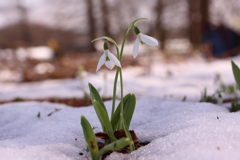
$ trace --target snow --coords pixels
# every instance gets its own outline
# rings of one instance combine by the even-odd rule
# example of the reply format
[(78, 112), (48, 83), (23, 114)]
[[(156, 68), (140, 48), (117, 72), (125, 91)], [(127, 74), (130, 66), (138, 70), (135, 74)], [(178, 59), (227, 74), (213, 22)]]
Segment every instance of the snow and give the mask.
[(50, 73), (54, 71), (55, 70), (55, 66), (49, 63), (45, 62), (37, 64), (34, 68), (35, 72), (39, 74), (43, 74), (49, 72)]
[[(123, 69), (124, 87), (126, 93), (130, 92), (135, 94), (139, 97), (156, 97), (173, 96), (176, 98), (181, 99), (186, 95), (188, 100), (198, 101), (205, 87), (209, 93), (214, 93), (216, 86), (213, 81), (216, 73), (218, 73), (222, 76), (223, 80), (226, 84), (233, 84), (234, 82), (231, 66), (230, 59), (218, 60), (211, 62), (207, 62), (200, 58), (193, 60), (191, 59), (185, 62), (179, 62), (166, 64), (163, 59), (154, 54), (152, 58), (144, 57), (142, 58), (146, 60), (140, 63), (152, 64), (150, 68), (150, 73), (148, 73), (148, 66), (142, 67), (130, 67)], [(80, 81), (77, 77), (76, 79), (54, 80), (48, 80), (40, 82), (24, 83), (0, 83), (0, 100), (6, 100), (13, 99), (17, 97), (26, 98), (35, 98), (58, 97), (62, 98), (79, 97), (83, 97), (84, 95), (80, 89)], [(101, 94), (107, 92), (108, 96), (112, 96), (112, 89), (115, 73), (114, 71), (107, 72), (107, 81), (104, 80), (104, 71), (103, 73), (104, 66), (103, 69), (95, 74), (88, 74), (88, 76), (84, 78), (85, 89), (88, 90), (88, 82), (92, 83), (98, 90), (99, 88)], [(240, 56), (233, 59), (237, 65), (240, 65)], [(103, 87), (107, 83), (107, 88)], [(171, 75), (168, 74), (169, 71)]]
[(39, 46), (35, 47), (32, 47), (28, 48), (28, 51), (30, 55), (29, 56), (34, 59), (45, 60), (47, 60), (52, 59), (53, 55), (54, 54), (52, 49), (46, 46)]
[[(209, 92), (213, 92), (216, 88), (213, 82), (214, 74), (219, 73), (222, 77), (225, 83), (229, 84), (234, 83), (231, 67), (230, 59), (218, 60), (208, 63), (201, 59), (190, 60), (184, 63), (164, 64), (162, 60), (155, 57), (150, 59), (152, 64), (149, 74), (146, 74), (146, 68), (138, 67), (124, 68), (123, 73), (125, 88), (125, 93), (129, 92), (136, 93), (137, 97), (137, 101), (135, 113), (133, 117), (130, 129), (134, 130), (141, 142), (151, 142), (151, 143), (129, 154), (113, 153), (105, 159), (111, 160), (116, 159), (123, 159), (156, 160), (160, 159), (167, 160), (235, 160), (240, 159), (240, 133), (240, 112), (230, 113), (226, 107), (207, 103), (199, 103), (200, 94), (206, 86)], [(101, 132), (101, 126), (99, 122), (92, 106), (88, 106), (79, 108), (74, 108), (59, 104), (55, 104), (46, 102), (17, 102), (0, 105), (0, 151), (1, 159), (6, 160), (33, 160), (54, 159), (62, 160), (89, 159), (90, 154), (86, 152), (86, 146), (80, 124), (80, 116), (84, 115), (95, 128), (95, 132)], [(84, 93), (79, 89), (80, 81), (77, 79), (55, 80), (22, 84), (4, 83), (0, 84), (1, 91), (0, 96), (1, 100), (19, 97), (27, 98), (60, 97), (82, 97)], [(85, 88), (90, 81), (95, 87), (100, 89), (101, 93), (107, 90), (108, 95), (111, 95), (111, 88), (114, 77), (114, 72), (108, 72), (108, 80), (105, 83), (102, 72), (94, 74), (88, 74), (84, 80)], [(111, 110), (111, 101), (105, 101), (109, 114)], [(240, 57), (235, 57), (234, 60), (239, 66), (240, 63)], [(182, 103), (181, 99), (187, 95), (187, 101)], [(107, 89), (103, 88), (104, 83), (108, 84)], [(171, 75), (166, 73), (171, 70)], [(78, 154), (83, 152), (83, 156)], [(40, 113), (40, 117), (36, 116)]]
[(54, 55), (53, 51), (50, 47), (44, 46), (36, 46), (34, 47), (30, 47), (26, 48), (20, 47), (16, 49), (0, 49), (0, 59), (6, 59), (8, 60), (17, 59), (21, 61), (23, 61), (27, 59), (28, 58), (39, 60), (48, 60), (52, 59)]

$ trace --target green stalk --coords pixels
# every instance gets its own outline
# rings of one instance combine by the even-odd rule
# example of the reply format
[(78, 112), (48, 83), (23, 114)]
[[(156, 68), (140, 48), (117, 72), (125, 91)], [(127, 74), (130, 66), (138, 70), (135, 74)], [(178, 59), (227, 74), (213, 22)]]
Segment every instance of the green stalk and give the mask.
[[(115, 109), (116, 96), (117, 84), (118, 75), (120, 67), (118, 67), (116, 72), (114, 81), (113, 94), (112, 106), (111, 119), (112, 121), (114, 113)], [(117, 46), (115, 46), (115, 47), (117, 51), (117, 56), (121, 64), (120, 56), (119, 51), (119, 50)]]
[[(120, 54), (119, 60), (121, 61), (122, 59), (123, 50), (125, 45), (126, 40), (130, 32), (130, 30), (127, 30), (129, 31), (125, 34), (122, 44)], [(132, 27), (131, 26), (131, 28), (132, 28)]]
[[(111, 119), (112, 120), (114, 114), (115, 108), (116, 93), (117, 87), (117, 81), (119, 72), (121, 69), (122, 68), (118, 67), (117, 71), (116, 71), (114, 83), (113, 96), (112, 106)], [(123, 40), (120, 53), (119, 55), (119, 50), (116, 46), (117, 54), (118, 58), (120, 62), (121, 63), (123, 51), (125, 44), (127, 38), (133, 26), (131, 26), (126, 33)], [(123, 97), (122, 94), (121, 97)]]
[(140, 20), (150, 20), (147, 18), (140, 18), (136, 20), (131, 23), (125, 35), (123, 40), (121, 49), (120, 53), (120, 57), (119, 60), (121, 61), (122, 60), (122, 56), (125, 43), (126, 40), (130, 32), (134, 26), (135, 23)]
[[(120, 73), (120, 79), (121, 95), (121, 101), (123, 102), (123, 88), (122, 71), (120, 67), (119, 66), (116, 72), (114, 83), (114, 88), (113, 95), (115, 96), (113, 100), (112, 113), (111, 118), (112, 120), (114, 113), (115, 109), (115, 105), (116, 89), (117, 82), (118, 76), (119, 71)], [(119, 50), (117, 50), (118, 52), (118, 56), (120, 63), (121, 63), (123, 51), (125, 44), (127, 38), (133, 26), (131, 26), (127, 31), (124, 37), (121, 48), (120, 55), (119, 54)], [(123, 115), (123, 103), (121, 105), (121, 112)], [(122, 121), (120, 118), (120, 125), (122, 125)]]
[[(121, 68), (119, 69), (120, 75), (120, 81), (121, 95), (121, 103), (122, 101), (121, 105), (121, 109), (120, 114), (124, 115), (123, 114), (123, 81), (122, 72)], [(120, 122), (119, 125), (120, 123), (120, 128), (124, 127), (123, 126), (123, 122), (122, 118), (120, 118)]]
[[(123, 116), (124, 115), (120, 115), (123, 123), (122, 125), (125, 132), (127, 138), (128, 138), (133, 142), (133, 140), (129, 131), (127, 127), (126, 122)], [(128, 146), (130, 146), (130, 150), (131, 152), (135, 150), (135, 148), (134, 143), (133, 143)]]
[(119, 50), (117, 46), (115, 46), (115, 47), (117, 51), (117, 56), (119, 60), (120, 58)]
[[(124, 37), (121, 48), (120, 53), (119, 55), (119, 50), (116, 43), (114, 43), (115, 46), (117, 51), (117, 55), (120, 62), (121, 64), (122, 56), (126, 40), (130, 32), (134, 26), (135, 23), (140, 20), (150, 20), (146, 18), (140, 18), (136, 20), (131, 23)], [(112, 106), (111, 119), (112, 120), (114, 114), (115, 108), (116, 95), (117, 83), (118, 75), (121, 68), (119, 66), (117, 70), (118, 71), (116, 71), (114, 83), (113, 96)], [(110, 39), (111, 42), (114, 40)], [(110, 38), (106, 39), (109, 40), (109, 39)], [(121, 97), (123, 97), (122, 95)], [(122, 91), (122, 88), (121, 89)], [(121, 99), (122, 101), (122, 98)]]
[(116, 94), (117, 86), (117, 81), (120, 67), (118, 67), (116, 73), (114, 81), (113, 95), (112, 106), (111, 119), (112, 121), (113, 117), (115, 109)]
[(124, 37), (121, 48), (119, 60), (121, 61), (122, 60), (122, 56), (125, 44), (127, 38), (131, 30), (134, 26), (135, 25), (130, 25), (130, 27), (127, 31)]

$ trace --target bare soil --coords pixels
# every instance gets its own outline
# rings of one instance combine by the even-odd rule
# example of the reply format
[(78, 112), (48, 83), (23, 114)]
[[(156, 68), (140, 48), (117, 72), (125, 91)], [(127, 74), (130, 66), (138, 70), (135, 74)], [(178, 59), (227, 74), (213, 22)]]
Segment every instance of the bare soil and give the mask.
[[(64, 104), (68, 106), (75, 107), (79, 107), (92, 105), (91, 99), (89, 98), (66, 98), (62, 99), (54, 98), (38, 99), (27, 99), (17, 98), (15, 99), (14, 99), (10, 101), (0, 101), (0, 104), (16, 102), (22, 102), (31, 101), (44, 102), (48, 102), (55, 103)], [(106, 98), (104, 99), (102, 100), (104, 101), (112, 99), (110, 98)]]

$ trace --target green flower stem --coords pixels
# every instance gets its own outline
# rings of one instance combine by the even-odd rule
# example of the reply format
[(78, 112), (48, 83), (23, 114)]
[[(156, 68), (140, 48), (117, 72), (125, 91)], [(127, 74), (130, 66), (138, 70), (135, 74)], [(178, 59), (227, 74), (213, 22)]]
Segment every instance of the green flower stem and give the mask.
[(127, 32), (124, 37), (121, 48), (119, 60), (121, 61), (122, 59), (123, 50), (125, 45), (126, 40), (129, 34), (129, 32)]
[[(119, 73), (120, 73), (120, 80), (121, 96), (121, 102), (123, 102), (123, 85), (122, 71), (120, 67), (118, 67), (116, 73), (114, 82), (113, 97), (112, 105), (111, 120), (112, 120), (114, 115), (115, 109), (116, 95), (117, 85), (117, 81)], [(123, 103), (121, 105), (121, 109), (120, 113), (124, 114), (123, 113)], [(122, 124), (121, 121), (120, 124)]]
[(116, 94), (117, 86), (117, 82), (119, 71), (119, 70), (122, 68), (118, 67), (116, 72), (114, 81), (113, 94), (112, 106), (111, 119), (112, 121), (114, 114), (115, 108)]
[[(122, 101), (121, 105), (120, 116), (122, 114), (123, 116), (123, 83), (122, 70), (121, 69), (119, 70), (120, 74), (120, 81), (121, 95), (121, 103)], [(122, 129), (123, 125), (123, 121), (121, 117), (120, 119), (120, 126)]]
[(120, 62), (121, 62), (120, 59), (119, 48), (117, 46), (115, 47), (117, 51), (117, 56)]
[[(116, 93), (117, 87), (117, 81), (119, 72), (121, 69), (122, 68), (118, 67), (117, 71), (116, 71), (114, 83), (113, 96), (112, 106), (111, 119), (112, 120), (114, 114), (115, 108)], [(124, 37), (121, 48), (120, 54), (119, 55), (119, 51), (118, 47), (116, 47), (117, 53), (118, 58), (120, 62), (121, 63), (123, 51), (125, 44), (127, 38), (132, 28), (133, 26), (134, 28), (133, 24), (127, 31)], [(121, 87), (121, 92), (124, 92), (122, 90), (123, 87)], [(121, 100), (122, 100), (122, 96), (123, 97), (121, 94)], [(121, 81), (122, 81), (121, 77), (120, 80)], [(122, 94), (124, 93), (120, 93)]]
[[(116, 95), (117, 86), (117, 82), (119, 71), (119, 70), (122, 68), (118, 67), (116, 72), (114, 81), (113, 92), (112, 108), (111, 116), (111, 119), (112, 121), (115, 109)], [(117, 46), (115, 46), (115, 47), (117, 51), (117, 56), (121, 64), (120, 56), (119, 51), (119, 50)]]
[[(120, 53), (119, 55), (119, 50), (116, 43), (115, 42), (115, 41), (108, 37), (107, 38), (105, 37), (107, 40), (113, 43), (114, 43), (115, 46), (117, 51), (117, 56), (121, 64), (122, 56), (126, 40), (130, 32), (134, 26), (137, 21), (142, 20), (150, 20), (147, 18), (140, 18), (136, 20), (131, 23), (124, 37), (121, 48)], [(117, 71), (116, 71), (114, 83), (113, 96), (112, 106), (111, 119), (112, 120), (114, 113), (115, 109), (116, 93), (117, 87), (117, 83), (118, 75), (121, 69), (122, 68), (118, 67)], [(121, 87), (121, 94), (123, 94), (123, 87)], [(120, 76), (120, 84), (122, 80), (122, 79)], [(123, 95), (121, 95), (121, 100), (123, 99)], [(98, 39), (100, 38), (98, 38), (92, 41), (92, 42)]]
[(122, 56), (125, 44), (127, 38), (133, 26), (130, 27), (130, 28), (126, 33), (123, 40), (120, 53), (119, 61), (121, 62), (122, 58)]
[(121, 61), (122, 60), (122, 56), (125, 43), (126, 40), (129, 34), (133, 27), (136, 27), (134, 26), (137, 21), (144, 20), (150, 20), (147, 18), (140, 18), (136, 20), (131, 23), (125, 35), (123, 40), (121, 49), (120, 53), (120, 57), (119, 60)]

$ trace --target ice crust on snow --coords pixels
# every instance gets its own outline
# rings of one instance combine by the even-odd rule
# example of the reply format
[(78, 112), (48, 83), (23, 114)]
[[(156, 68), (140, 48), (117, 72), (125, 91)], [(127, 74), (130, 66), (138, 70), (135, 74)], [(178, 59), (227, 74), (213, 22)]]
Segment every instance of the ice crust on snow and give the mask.
[[(219, 106), (207, 103), (196, 103), (184, 102), (155, 98), (143, 98), (138, 100), (135, 113), (132, 122), (131, 129), (135, 130), (137, 135), (142, 142), (148, 141), (150, 144), (135, 151), (130, 154), (123, 155), (119, 153), (113, 153), (107, 157), (108, 160), (115, 159), (159, 159), (174, 160), (209, 159), (213, 160), (236, 159), (240, 159), (240, 142), (239, 144), (240, 136), (239, 132), (240, 124), (240, 112), (231, 113), (224, 107)], [(86, 150), (86, 146), (80, 124), (80, 116), (83, 115), (89, 120), (92, 126), (96, 127), (95, 132), (101, 131), (101, 126), (98, 121), (95, 113), (93, 107), (71, 108), (64, 105), (55, 104), (43, 102), (21, 102), (2, 105), (0, 108), (0, 151), (1, 159), (40, 159), (81, 159), (86, 159), (90, 157)], [(110, 113), (111, 101), (105, 103), (108, 111)], [(56, 109), (61, 109), (50, 116), (46, 116)], [(40, 118), (36, 117), (39, 111), (41, 114)], [(82, 153), (85, 155), (78, 155)]]

